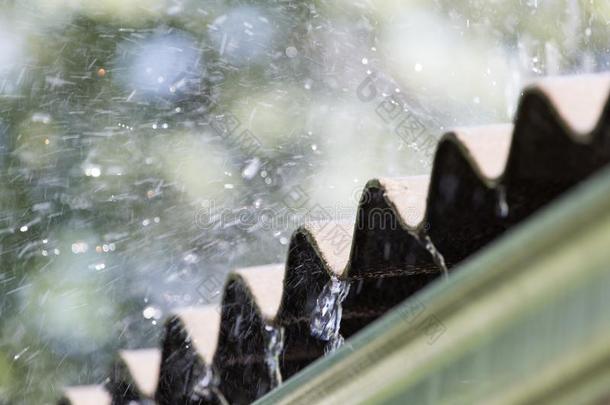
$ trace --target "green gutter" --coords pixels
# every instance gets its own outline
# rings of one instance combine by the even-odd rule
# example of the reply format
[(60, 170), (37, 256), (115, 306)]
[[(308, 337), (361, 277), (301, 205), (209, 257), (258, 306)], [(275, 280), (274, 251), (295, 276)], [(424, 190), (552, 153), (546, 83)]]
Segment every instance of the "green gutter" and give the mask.
[(434, 284), (358, 334), (332, 356), (321, 359), (257, 402), (261, 404), (361, 403), (440, 404), (588, 403), (610, 395), (610, 262), (610, 170), (606, 169), (462, 265), (449, 279)]

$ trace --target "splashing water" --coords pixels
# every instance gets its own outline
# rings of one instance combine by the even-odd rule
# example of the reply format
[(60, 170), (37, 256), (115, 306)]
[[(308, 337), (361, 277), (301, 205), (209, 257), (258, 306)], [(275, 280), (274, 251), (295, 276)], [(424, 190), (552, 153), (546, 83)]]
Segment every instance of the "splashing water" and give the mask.
[(265, 362), (268, 368), (272, 389), (278, 386), (282, 383), (282, 377), (279, 362), (279, 357), (283, 349), (284, 339), (284, 328), (270, 325), (265, 325), (265, 329), (267, 342), (265, 353)]
[(344, 340), (340, 333), (340, 325), (342, 313), (342, 303), (348, 295), (350, 284), (344, 280), (339, 280), (336, 276), (332, 276), (330, 282), (325, 285), (317, 299), (310, 323), (311, 335), (327, 342), (325, 349), (325, 353), (330, 353), (343, 345)]
[(422, 231), (417, 237), (418, 240), (423, 247), (430, 253), (435, 264), (440, 269), (442, 273), (444, 278), (448, 278), (448, 269), (444, 257), (436, 247), (429, 236), (426, 231)]
[(496, 212), (501, 218), (505, 218), (507, 217), (509, 212), (509, 208), (506, 197), (506, 190), (505, 186), (501, 185), (500, 184), (497, 188), (498, 204)]
[(193, 388), (193, 401), (199, 401), (203, 399), (210, 402), (212, 398), (216, 398), (218, 403), (222, 405), (229, 405), (229, 403), (225, 397), (219, 389), (220, 382), (218, 377), (211, 366), (206, 365), (203, 375), (196, 383)]

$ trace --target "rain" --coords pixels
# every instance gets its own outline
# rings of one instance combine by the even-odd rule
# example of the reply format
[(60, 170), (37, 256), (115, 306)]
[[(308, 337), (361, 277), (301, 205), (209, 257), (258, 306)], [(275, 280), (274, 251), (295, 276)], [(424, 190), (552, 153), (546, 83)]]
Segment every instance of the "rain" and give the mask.
[[(0, 0), (0, 404), (54, 403), (65, 385), (104, 383), (115, 352), (123, 348), (157, 347), (163, 333), (164, 320), (172, 308), (220, 302), (225, 275), (236, 267), (284, 262), (292, 233), (314, 206), (339, 219), (354, 220), (362, 186), (371, 178), (430, 173), (435, 143), (448, 128), (511, 121), (520, 90), (535, 78), (551, 74), (600, 72), (610, 70), (610, 9), (606, 2), (512, 0), (486, 3), (478, 0), (389, 2), (145, 0), (124, 1)], [(328, 352), (340, 347), (341, 302), (351, 287), (333, 279), (318, 300), (311, 332), (328, 342)], [(284, 331), (268, 326), (266, 365), (273, 385), (282, 383), (277, 371)], [(217, 389), (211, 368), (195, 390), (204, 396)], [(498, 213), (505, 218), (510, 211), (503, 189), (498, 191)], [(426, 234), (420, 241), (444, 267), (444, 260)]]

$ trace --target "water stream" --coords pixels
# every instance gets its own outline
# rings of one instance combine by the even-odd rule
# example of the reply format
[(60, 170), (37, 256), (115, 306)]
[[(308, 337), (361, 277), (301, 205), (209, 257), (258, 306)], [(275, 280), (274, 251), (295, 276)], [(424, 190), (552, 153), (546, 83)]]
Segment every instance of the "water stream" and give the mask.
[(440, 269), (442, 273), (444, 278), (448, 278), (448, 268), (446, 264), (445, 260), (443, 256), (433, 243), (430, 237), (426, 231), (422, 230), (420, 234), (416, 237), (420, 243), (431, 255), (434, 263)]
[(347, 296), (350, 286), (348, 282), (340, 279), (333, 275), (328, 283), (323, 288), (316, 301), (316, 305), (312, 314), (310, 322), (311, 335), (326, 342), (325, 353), (329, 353), (340, 347), (343, 343), (344, 339), (340, 334), (340, 326), (342, 314), (342, 303)]
[(222, 405), (229, 405), (229, 403), (220, 390), (219, 387), (220, 382), (218, 377), (214, 371), (212, 366), (206, 365), (203, 375), (195, 384), (193, 387), (193, 401), (199, 401), (203, 399), (210, 402), (214, 398)]
[(268, 368), (271, 385), (271, 390), (282, 383), (282, 377), (279, 362), (280, 355), (283, 349), (284, 339), (284, 328), (271, 325), (265, 325), (266, 342), (265, 355), (265, 362)]
[(501, 185), (500, 184), (497, 188), (498, 205), (496, 210), (497, 214), (498, 215), (502, 218), (506, 218), (508, 216), (509, 212), (509, 207), (507, 201), (506, 194), (506, 190), (505, 186)]

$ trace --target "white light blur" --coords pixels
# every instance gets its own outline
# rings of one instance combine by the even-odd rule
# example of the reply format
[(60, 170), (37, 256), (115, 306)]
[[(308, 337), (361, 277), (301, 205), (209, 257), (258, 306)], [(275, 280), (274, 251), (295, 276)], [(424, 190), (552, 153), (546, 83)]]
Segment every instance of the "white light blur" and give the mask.
[(233, 9), (227, 13), (215, 19), (209, 30), (209, 35), (215, 46), (216, 51), (225, 59), (232, 64), (240, 66), (253, 62), (260, 61), (262, 57), (270, 52), (274, 30), (268, 18), (258, 8), (247, 6), (242, 6)]
[(135, 90), (135, 94), (141, 96), (170, 96), (192, 90), (199, 83), (203, 69), (200, 50), (194, 39), (184, 33), (172, 32), (167, 34), (157, 34), (135, 44), (131, 41), (127, 41), (120, 45), (125, 52), (115, 61), (118, 79), (125, 90), (131, 92)]

